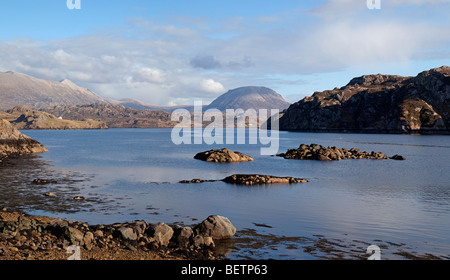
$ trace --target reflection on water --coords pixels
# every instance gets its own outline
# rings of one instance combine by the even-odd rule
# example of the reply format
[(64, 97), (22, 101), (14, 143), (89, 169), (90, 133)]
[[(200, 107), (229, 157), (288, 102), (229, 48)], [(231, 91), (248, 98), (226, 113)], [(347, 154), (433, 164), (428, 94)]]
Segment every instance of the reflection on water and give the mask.
[[(27, 131), (28, 135), (43, 143), (49, 149), (48, 153), (18, 160), (0, 168), (2, 194), (0, 204), (21, 209), (32, 213), (45, 214), (93, 223), (110, 223), (142, 219), (151, 222), (194, 224), (214, 213), (228, 217), (239, 230), (234, 244), (226, 248), (234, 248), (228, 257), (237, 259), (254, 258), (303, 259), (326, 258), (330, 255), (347, 258), (364, 258), (367, 246), (374, 244), (380, 247), (384, 258), (401, 259), (405, 250), (420, 257), (429, 254), (441, 257), (450, 256), (450, 174), (447, 163), (450, 153), (448, 136), (371, 135), (351, 134), (280, 133), (280, 152), (306, 144), (315, 143), (326, 146), (333, 146), (380, 152), (390, 155), (400, 154), (406, 157), (407, 161), (379, 160), (346, 160), (335, 162), (299, 161), (260, 155), (260, 145), (235, 145), (227, 147), (252, 156), (256, 161), (236, 164), (212, 164), (192, 159), (196, 153), (226, 146), (190, 145), (175, 146), (170, 140), (170, 129), (113, 129), (104, 131)], [(308, 179), (307, 184), (251, 187), (229, 185), (223, 182), (209, 182), (201, 184), (178, 184), (182, 180), (199, 179), (219, 180), (236, 173), (261, 174), (298, 177)], [(55, 179), (59, 184), (39, 186), (30, 184), (36, 178)], [(83, 201), (72, 201), (77, 194), (87, 198)], [(51, 191), (57, 195), (50, 199), (42, 195)]]

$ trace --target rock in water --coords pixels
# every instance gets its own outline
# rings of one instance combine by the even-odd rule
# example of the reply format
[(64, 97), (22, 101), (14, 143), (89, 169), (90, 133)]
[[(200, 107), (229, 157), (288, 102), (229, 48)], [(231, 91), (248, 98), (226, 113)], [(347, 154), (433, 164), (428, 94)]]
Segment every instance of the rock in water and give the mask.
[(290, 149), (285, 153), (280, 154), (276, 155), (286, 159), (309, 160), (332, 161), (336, 160), (351, 159), (389, 159), (388, 156), (380, 152), (373, 152), (360, 151), (359, 149), (353, 148), (349, 150), (345, 148), (340, 149), (335, 147), (325, 147), (320, 145), (314, 144), (309, 145), (301, 144), (298, 149)]
[(200, 153), (199, 153), (193, 157), (197, 159), (209, 162), (221, 163), (240, 162), (244, 162), (253, 161), (253, 158), (250, 157), (239, 152), (234, 152), (228, 149), (224, 148), (225, 149), (216, 150), (212, 150)]
[(205, 220), (194, 228), (194, 232), (198, 235), (207, 237), (211, 237), (219, 240), (232, 238), (236, 234), (236, 230), (235, 226), (231, 223), (229, 219), (225, 217), (216, 215), (212, 215)]
[(258, 174), (250, 175), (239, 174), (237, 175), (233, 175), (226, 178), (223, 181), (227, 183), (242, 185), (252, 185), (275, 184), (284, 184), (301, 183), (305, 183), (309, 181), (300, 178), (286, 177), (279, 177), (264, 175), (256, 175)]
[(8, 157), (14, 157), (23, 155), (27, 154), (47, 152), (48, 150), (41, 144), (37, 141), (21, 133), (16, 129), (6, 120), (0, 119), (0, 162), (4, 159)]

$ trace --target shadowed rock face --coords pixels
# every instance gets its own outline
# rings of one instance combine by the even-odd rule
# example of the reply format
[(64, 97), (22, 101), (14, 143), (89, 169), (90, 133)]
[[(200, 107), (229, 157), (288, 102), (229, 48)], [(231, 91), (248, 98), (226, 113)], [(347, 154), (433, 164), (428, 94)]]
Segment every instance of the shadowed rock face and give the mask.
[(20, 156), (26, 154), (47, 152), (48, 150), (42, 145), (37, 141), (21, 133), (11, 125), (8, 121), (0, 119), (0, 162), (9, 157), (13, 157)]
[(450, 67), (445, 66), (423, 72), (414, 77), (406, 77), (391, 75), (368, 75), (352, 79), (345, 87), (315, 93), (292, 105), (280, 119), (280, 129), (294, 131), (343, 131), (397, 133), (450, 133)]
[(253, 161), (253, 158), (250, 157), (239, 152), (234, 152), (230, 150), (225, 148), (226, 149), (216, 150), (212, 150), (200, 153), (199, 153), (193, 157), (197, 159), (209, 162), (221, 163), (242, 162)]

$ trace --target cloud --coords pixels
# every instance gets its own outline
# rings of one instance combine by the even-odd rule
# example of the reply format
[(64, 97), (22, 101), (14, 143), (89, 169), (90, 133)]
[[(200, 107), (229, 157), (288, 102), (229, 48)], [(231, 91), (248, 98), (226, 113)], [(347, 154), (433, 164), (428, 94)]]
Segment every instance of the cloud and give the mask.
[(225, 88), (224, 87), (221, 83), (217, 82), (212, 79), (207, 79), (202, 81), (201, 82), (200, 86), (201, 90), (202, 90), (209, 93), (223, 93), (225, 92)]
[(197, 68), (200, 68), (208, 70), (213, 69), (219, 68), (222, 66), (220, 62), (215, 59), (215, 57), (210, 55), (205, 55), (207, 56), (197, 56), (190, 61), (190, 65)]
[(133, 78), (132, 76), (133, 81), (137, 82), (152, 83), (163, 83), (165, 80), (164, 76), (160, 70), (147, 67), (142, 67), (133, 73)]
[[(382, 10), (375, 12), (367, 9), (365, 0), (331, 0), (313, 9), (299, 9), (283, 17), (278, 14), (252, 18), (229, 18), (218, 22), (211, 18), (185, 19), (181, 22), (167, 23), (142, 18), (128, 19), (121, 29), (102, 29), (95, 34), (54, 40), (13, 39), (0, 41), (0, 70), (22, 72), (42, 78), (57, 80), (69, 79), (106, 97), (121, 98), (127, 97), (140, 99), (148, 103), (163, 105), (189, 102), (198, 98), (210, 100), (232, 88), (249, 85), (276, 86), (294, 88), (296, 82), (300, 91), (307, 83), (302, 78), (302, 74), (329, 73), (376, 63), (408, 63), (412, 61), (429, 59), (450, 60), (450, 25), (446, 15), (448, 10), (441, 7), (450, 1), (439, 0), (421, 1), (382, 1)], [(431, 9), (436, 15), (427, 16), (426, 10)], [(399, 2), (410, 7), (405, 10)]]

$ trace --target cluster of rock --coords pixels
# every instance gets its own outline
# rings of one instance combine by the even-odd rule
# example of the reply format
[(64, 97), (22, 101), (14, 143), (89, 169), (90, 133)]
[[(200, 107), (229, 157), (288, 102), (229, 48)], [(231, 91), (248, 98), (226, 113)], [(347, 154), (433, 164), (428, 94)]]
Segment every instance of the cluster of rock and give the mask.
[(223, 179), (224, 182), (232, 184), (245, 185), (253, 185), (276, 184), (288, 184), (305, 183), (309, 181), (300, 178), (286, 177), (278, 177), (265, 175), (251, 174), (253, 175), (243, 174), (236, 174), (238, 175), (233, 175)]
[(277, 184), (286, 184), (305, 183), (309, 181), (300, 178), (286, 177), (279, 177), (266, 175), (252, 174), (236, 174), (227, 177), (221, 180), (205, 180), (199, 179), (185, 180), (178, 182), (185, 184), (195, 184), (209, 182), (213, 182), (222, 181), (230, 184), (243, 185), (254, 185)]
[(0, 119), (0, 162), (9, 157), (15, 157), (27, 154), (47, 152), (48, 150), (41, 144), (37, 141), (21, 133), (16, 129), (6, 120)]
[[(350, 149), (333, 147), (325, 147), (321, 145), (315, 144), (307, 145), (303, 144), (297, 149), (290, 149), (285, 153), (278, 154), (277, 156), (282, 157), (286, 159), (309, 160), (331, 161), (347, 159), (389, 159), (390, 157), (381, 152), (373, 152), (360, 151), (359, 149), (355, 148)], [(394, 155), (396, 156), (390, 158), (392, 159), (399, 160), (404, 160), (405, 158), (399, 155)]]
[(253, 160), (253, 158), (249, 156), (243, 154), (239, 152), (234, 152), (226, 148), (223, 149), (216, 150), (212, 150), (199, 153), (194, 156), (195, 159), (201, 160), (209, 162), (221, 163), (242, 162), (254, 161)]
[(236, 232), (236, 228), (226, 217), (218, 216), (211, 216), (194, 227), (184, 227), (176, 225), (170, 226), (164, 223), (150, 224), (144, 221), (138, 221), (109, 225), (89, 225), (79, 222), (70, 222), (59, 219), (44, 217), (30, 216), (22, 213), (1, 211), (0, 216), (0, 259), (16, 258), (18, 254), (30, 259), (39, 252), (66, 251), (69, 246), (75, 245), (88, 251), (106, 249), (122, 249), (149, 252), (163, 249), (170, 250), (177, 255), (199, 259), (215, 258), (212, 251), (215, 246), (215, 240), (232, 238)]

